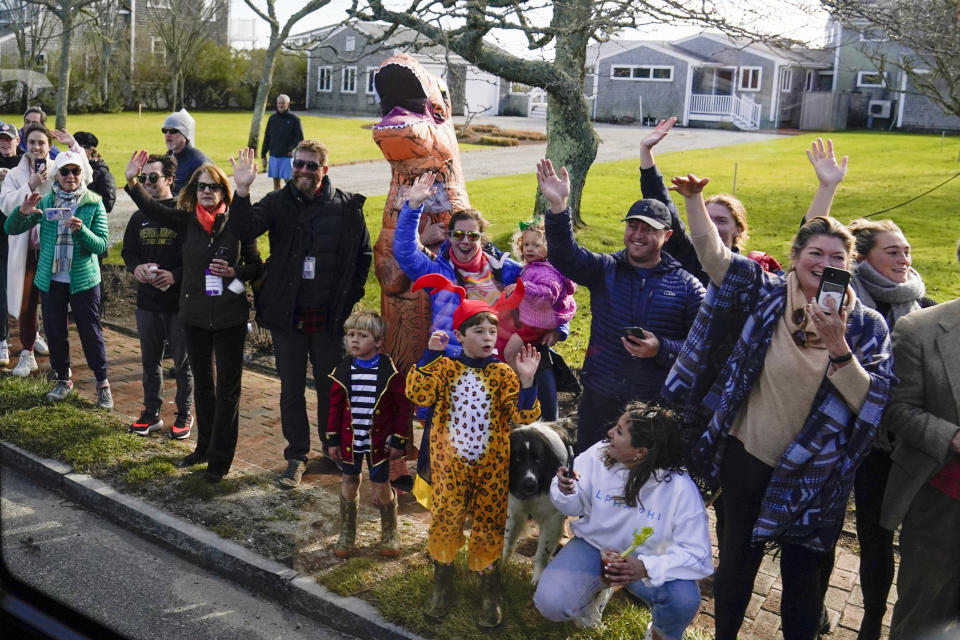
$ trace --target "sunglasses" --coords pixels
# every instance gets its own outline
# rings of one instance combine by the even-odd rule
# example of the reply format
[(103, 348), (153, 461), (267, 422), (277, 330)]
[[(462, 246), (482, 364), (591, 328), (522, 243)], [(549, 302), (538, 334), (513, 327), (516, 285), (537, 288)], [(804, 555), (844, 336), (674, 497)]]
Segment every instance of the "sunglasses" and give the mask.
[(306, 168), (310, 171), (317, 171), (321, 166), (320, 164), (314, 161), (310, 161), (299, 159), (294, 159), (292, 162), (293, 167), (299, 169)]
[(450, 232), (451, 237), (456, 240), (461, 240), (466, 237), (473, 241), (478, 241), (482, 236), (481, 232), (475, 231), (454, 230)]
[(798, 329), (792, 332), (791, 336), (796, 345), (802, 348), (806, 348), (808, 344), (808, 338), (806, 330), (808, 319), (805, 309), (800, 308), (793, 311), (791, 318), (793, 324), (798, 326)]
[(75, 167), (63, 167), (59, 169), (59, 173), (61, 177), (66, 177), (72, 174), (74, 176), (80, 176), (82, 171), (80, 167), (73, 166)]
[(196, 188), (197, 192), (208, 191), (215, 193), (220, 191), (222, 187), (219, 183), (206, 183), (196, 182)]
[(172, 135), (180, 133), (179, 129), (173, 128), (162, 128), (161, 130), (163, 134), (167, 134)]
[(152, 173), (148, 175), (144, 174), (140, 174), (138, 177), (138, 181), (141, 183), (145, 183), (156, 184), (162, 176), (157, 173)]

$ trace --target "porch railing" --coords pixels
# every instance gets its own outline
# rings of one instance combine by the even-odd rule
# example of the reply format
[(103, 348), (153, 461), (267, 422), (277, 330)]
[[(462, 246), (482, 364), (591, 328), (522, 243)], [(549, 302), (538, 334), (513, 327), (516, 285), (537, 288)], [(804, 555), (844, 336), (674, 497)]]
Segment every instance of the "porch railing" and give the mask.
[(731, 122), (741, 129), (757, 129), (760, 125), (762, 109), (760, 104), (756, 103), (751, 96), (744, 97), (733, 95), (692, 94), (690, 111), (691, 115), (700, 115), (721, 116), (729, 118)]
[(692, 94), (691, 113), (710, 115), (731, 115), (733, 96), (729, 95)]

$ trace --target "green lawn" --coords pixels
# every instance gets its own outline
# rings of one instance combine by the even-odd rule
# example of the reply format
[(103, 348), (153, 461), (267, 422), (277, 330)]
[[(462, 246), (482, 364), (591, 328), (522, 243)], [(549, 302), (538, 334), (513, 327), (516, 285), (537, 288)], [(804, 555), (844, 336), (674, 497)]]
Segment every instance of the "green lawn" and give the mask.
[[(133, 150), (142, 148), (158, 153), (166, 151), (160, 129), (168, 112), (144, 112), (142, 116), (134, 112), (124, 112), (116, 114), (86, 114), (68, 116), (68, 131), (91, 131), (100, 141), (99, 149), (117, 180), (122, 181), (123, 171)], [(372, 117), (368, 120), (323, 117), (308, 115), (301, 115), (305, 138), (322, 140), (331, 151), (330, 163), (342, 164), (383, 158), (381, 152), (373, 141), (370, 129), (365, 127), (377, 119)], [(214, 163), (230, 173), (229, 157), (236, 157), (237, 151), (246, 144), (252, 116), (250, 112), (192, 112), (196, 122), (196, 146), (206, 153)], [(13, 123), (19, 128), (22, 123), (22, 114), (0, 114), (0, 120)], [(463, 145), (464, 150), (483, 148), (476, 145)], [(55, 117), (51, 114), (47, 122), (52, 126)], [(269, 112), (263, 119), (264, 128)]]
[[(712, 178), (705, 193), (731, 192), (735, 165), (738, 175), (736, 193), (748, 209), (750, 230), (749, 249), (765, 250), (786, 264), (791, 240), (815, 190), (816, 179), (803, 151), (817, 135), (811, 134), (770, 141), (659, 155), (658, 164), (666, 177), (688, 172)], [(856, 132), (831, 134), (839, 154), (851, 156), (848, 174), (837, 195), (833, 212), (843, 222), (904, 202), (960, 172), (958, 157), (959, 138), (947, 138), (942, 150), (940, 136)], [(960, 185), (960, 177), (912, 203), (878, 217), (895, 219), (914, 247), (914, 265), (925, 279), (929, 295), (940, 302), (960, 296), (960, 269), (955, 248), (960, 234), (960, 217), (956, 214)], [(580, 242), (593, 250), (611, 252), (623, 248), (621, 217), (639, 194), (638, 161), (595, 164), (588, 177), (582, 208), (588, 227), (577, 235)], [(505, 249), (518, 220), (530, 218), (536, 185), (532, 166), (529, 174), (467, 182), (471, 201), (492, 222), (491, 237), (498, 246)], [(572, 324), (571, 337), (559, 350), (571, 362), (579, 366), (589, 334), (589, 314), (579, 312)], [(373, 239), (379, 233), (383, 196), (367, 200), (366, 217)], [(379, 306), (379, 291), (371, 273), (366, 299), (368, 305)], [(588, 293), (582, 289), (576, 295), (581, 309), (588, 310)]]

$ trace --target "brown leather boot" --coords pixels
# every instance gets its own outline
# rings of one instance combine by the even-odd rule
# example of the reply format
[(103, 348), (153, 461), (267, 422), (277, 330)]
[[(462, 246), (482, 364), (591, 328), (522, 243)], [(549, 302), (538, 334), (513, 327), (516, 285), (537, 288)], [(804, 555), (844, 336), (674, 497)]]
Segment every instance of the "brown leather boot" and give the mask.
[(340, 532), (338, 540), (334, 549), (334, 556), (341, 558), (347, 558), (351, 553), (354, 546), (356, 535), (356, 522), (359, 499), (359, 495), (352, 500), (346, 500), (341, 493), (339, 497), (340, 515)]
[(400, 539), (398, 531), (398, 497), (394, 490), (392, 499), (389, 503), (378, 505), (381, 518), (381, 539), (378, 549), (379, 554), (386, 557), (395, 557), (400, 555)]

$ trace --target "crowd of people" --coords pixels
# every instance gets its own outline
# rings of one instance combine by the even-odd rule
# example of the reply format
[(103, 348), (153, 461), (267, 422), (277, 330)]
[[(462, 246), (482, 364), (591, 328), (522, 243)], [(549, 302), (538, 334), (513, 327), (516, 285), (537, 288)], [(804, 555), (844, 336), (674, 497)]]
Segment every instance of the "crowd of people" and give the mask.
[[(483, 584), (477, 626), (493, 629), (502, 621), (501, 557), (505, 534), (510, 425), (558, 418), (557, 375), (549, 348), (567, 337), (575, 313), (590, 315), (590, 340), (583, 360), (574, 460), (557, 470), (549, 498), (572, 522), (572, 535), (539, 579), (533, 603), (546, 618), (596, 627), (616, 586), (649, 603), (654, 615), (645, 637), (678, 640), (700, 608), (699, 580), (714, 573), (703, 492), (713, 492), (719, 548), (714, 584), (716, 638), (734, 640), (743, 622), (763, 553), (778, 547), (783, 589), (782, 628), (784, 640), (811, 640), (824, 628), (826, 591), (849, 496), (854, 495), (864, 609), (858, 640), (878, 640), (894, 573), (893, 530), (902, 525), (898, 586), (890, 637), (897, 640), (960, 617), (960, 368), (960, 299), (935, 306), (911, 262), (910, 243), (893, 221), (855, 220), (846, 226), (829, 214), (848, 163), (819, 139), (807, 151), (818, 185), (791, 245), (788, 267), (760, 250), (747, 251), (747, 210), (733, 195), (702, 195), (710, 180), (690, 174), (665, 182), (652, 153), (677, 120), (661, 121), (640, 143), (640, 198), (626, 210), (622, 250), (598, 254), (576, 243), (569, 208), (570, 176), (545, 159), (536, 165), (538, 186), (548, 205), (543, 216), (519, 223), (509, 255), (486, 240), (488, 222), (477, 209), (456, 210), (444, 229), (417, 230), (424, 203), (436, 192), (436, 175), (424, 172), (406, 188), (393, 239), (393, 254), (407, 278), (429, 293), (434, 317), (422, 359), (403, 372), (381, 348), (388, 328), (379, 313), (356, 309), (373, 259), (361, 196), (336, 189), (327, 174), (331, 157), (322, 142), (307, 140), (286, 96), (280, 95), (261, 150), (243, 149), (231, 161), (233, 182), (196, 147), (195, 121), (185, 109), (167, 116), (162, 127), (166, 153), (133, 152), (124, 172), (126, 193), (138, 207), (124, 232), (123, 263), (138, 283), (136, 319), (143, 367), (143, 411), (129, 430), (144, 437), (163, 429), (162, 359), (172, 354), (177, 388), (170, 438), (197, 440), (180, 466), (206, 465), (202, 477), (215, 484), (229, 472), (238, 440), (243, 357), (252, 295), (259, 324), (271, 332), (278, 378), (286, 467), (277, 480), (287, 490), (300, 485), (312, 442), (305, 397), (308, 361), (318, 401), (317, 427), (325, 454), (341, 471), (339, 558), (354, 553), (363, 461), (381, 517), (380, 554), (398, 556), (397, 492), (390, 482), (390, 463), (410, 451), (414, 410), (424, 423), (415, 495), (432, 513), (427, 545), (435, 576), (424, 614), (438, 620), (449, 610), (455, 578), (453, 559), (471, 522), (467, 560)], [(102, 409), (113, 407), (103, 335), (100, 262), (108, 247), (107, 216), (117, 197), (93, 133), (47, 129), (42, 108), (29, 109), (22, 128), (0, 124), (0, 208), (4, 215), (0, 365), (10, 364), (8, 316), (16, 317), (22, 350), (12, 374), (26, 376), (39, 369), (35, 354), (49, 354), (53, 383), (47, 401), (62, 401), (73, 389), (67, 322), (74, 321)], [(840, 296), (819, 297), (826, 272), (851, 275)], [(275, 190), (254, 203), (249, 195), (262, 163)], [(269, 235), (270, 259), (261, 261), (256, 238)], [(589, 310), (576, 308), (576, 287), (589, 291)], [(670, 191), (685, 201), (685, 225)]]

